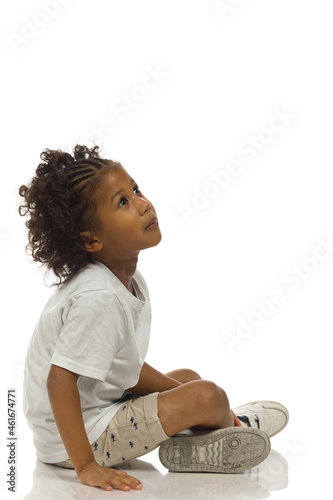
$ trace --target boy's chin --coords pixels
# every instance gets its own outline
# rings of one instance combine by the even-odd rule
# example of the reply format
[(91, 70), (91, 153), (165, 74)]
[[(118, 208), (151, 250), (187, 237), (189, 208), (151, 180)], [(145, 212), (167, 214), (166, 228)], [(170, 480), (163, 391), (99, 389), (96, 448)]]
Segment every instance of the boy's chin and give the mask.
[(152, 248), (158, 245), (162, 239), (162, 235), (160, 231), (159, 234), (153, 239), (149, 242), (147, 242), (147, 246), (146, 246), (141, 250), (145, 249)]

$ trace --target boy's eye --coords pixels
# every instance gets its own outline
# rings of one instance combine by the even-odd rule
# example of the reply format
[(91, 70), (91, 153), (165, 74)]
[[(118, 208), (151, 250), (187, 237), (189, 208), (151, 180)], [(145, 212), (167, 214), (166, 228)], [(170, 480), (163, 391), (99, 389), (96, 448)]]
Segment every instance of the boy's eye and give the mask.
[[(125, 206), (127, 202), (127, 199), (124, 197), (122, 197), (119, 201), (119, 206)], [(140, 194), (141, 192), (138, 186), (136, 186), (133, 188), (133, 192), (136, 194)]]

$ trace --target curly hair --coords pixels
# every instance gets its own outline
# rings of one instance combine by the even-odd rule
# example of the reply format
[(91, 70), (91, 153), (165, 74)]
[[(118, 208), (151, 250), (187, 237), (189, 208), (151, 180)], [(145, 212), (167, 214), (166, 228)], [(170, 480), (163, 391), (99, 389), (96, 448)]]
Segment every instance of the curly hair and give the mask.
[(59, 150), (44, 149), (39, 157), (44, 161), (38, 165), (35, 175), (31, 180), (28, 186), (22, 184), (19, 189), (19, 194), (25, 200), (19, 207), (19, 215), (30, 217), (25, 223), (28, 230), (28, 243), (26, 247), (27, 252), (31, 254), (34, 261), (39, 262), (55, 274), (57, 280), (53, 285), (60, 287), (88, 264), (92, 259), (86, 249), (80, 232), (97, 227), (95, 190), (100, 186), (103, 177), (113, 169), (117, 169), (123, 167), (120, 163), (110, 160), (100, 158), (97, 145), (90, 149), (86, 146), (77, 144), (73, 149), (73, 156), (66, 152)]

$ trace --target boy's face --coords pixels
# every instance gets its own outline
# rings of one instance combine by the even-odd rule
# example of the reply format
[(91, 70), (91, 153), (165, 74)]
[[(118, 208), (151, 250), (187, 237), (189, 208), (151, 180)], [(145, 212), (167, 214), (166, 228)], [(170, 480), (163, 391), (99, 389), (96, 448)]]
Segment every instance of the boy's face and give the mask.
[(141, 192), (137, 185), (124, 168), (113, 169), (104, 176), (101, 185), (96, 192), (96, 217), (98, 221), (98, 228), (89, 232), (83, 231), (82, 236), (88, 233), (100, 243), (92, 249), (87, 246), (88, 251), (96, 252), (94, 257), (107, 265), (112, 265), (113, 261), (118, 262), (132, 257), (136, 257), (141, 250), (157, 245), (162, 238), (155, 210), (153, 206)]

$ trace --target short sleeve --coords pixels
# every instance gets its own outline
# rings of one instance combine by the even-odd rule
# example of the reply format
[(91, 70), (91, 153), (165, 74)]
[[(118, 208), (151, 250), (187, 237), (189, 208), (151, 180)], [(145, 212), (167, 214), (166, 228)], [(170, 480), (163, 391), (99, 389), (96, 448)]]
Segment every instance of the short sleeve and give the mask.
[(125, 312), (116, 295), (107, 290), (97, 290), (79, 294), (70, 299), (63, 313), (63, 325), (51, 359), (51, 363), (69, 370), (80, 375), (104, 381), (114, 358), (126, 338), (127, 324)]

